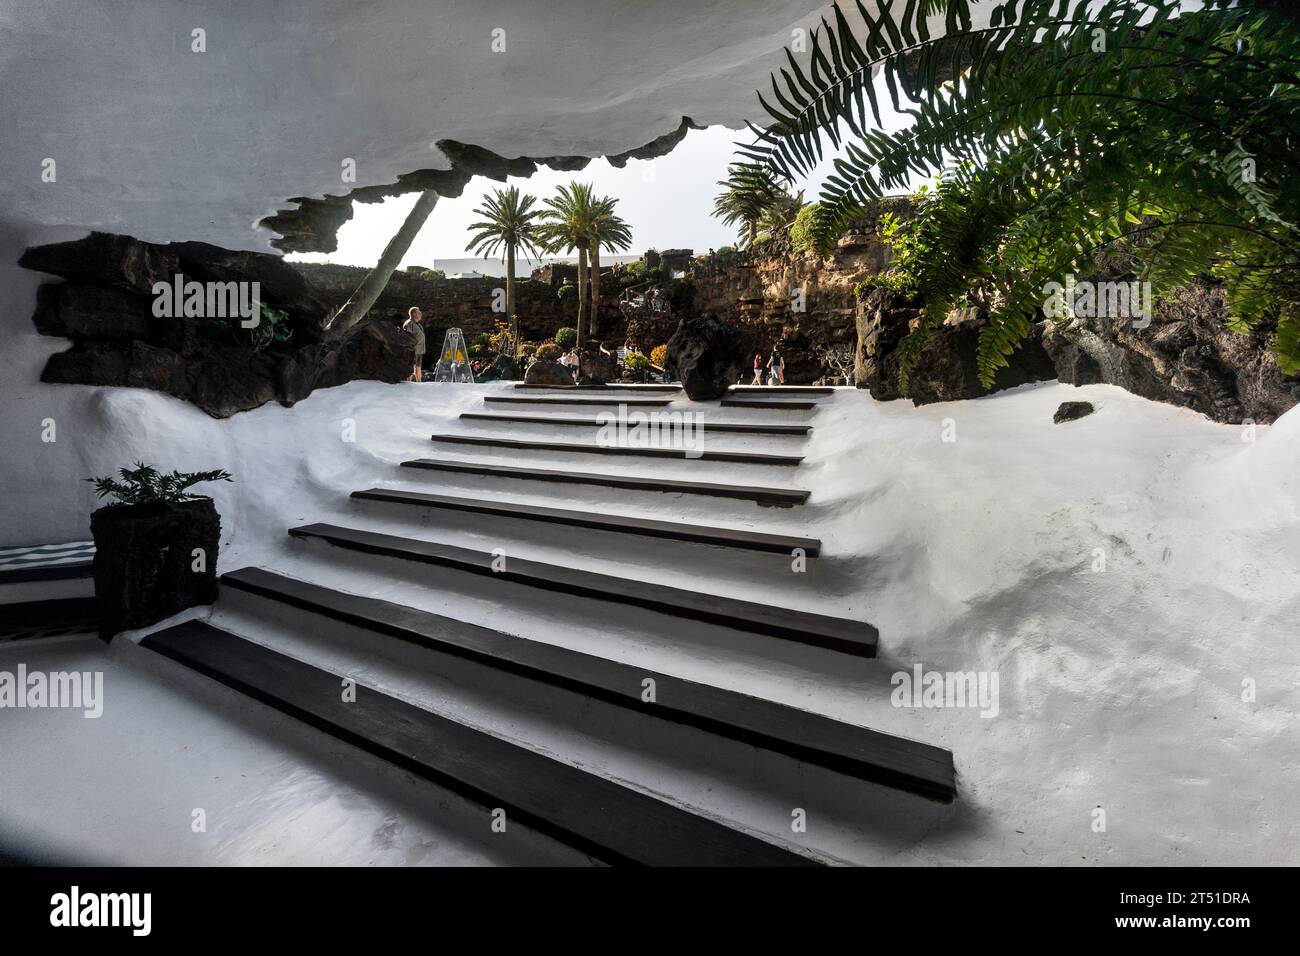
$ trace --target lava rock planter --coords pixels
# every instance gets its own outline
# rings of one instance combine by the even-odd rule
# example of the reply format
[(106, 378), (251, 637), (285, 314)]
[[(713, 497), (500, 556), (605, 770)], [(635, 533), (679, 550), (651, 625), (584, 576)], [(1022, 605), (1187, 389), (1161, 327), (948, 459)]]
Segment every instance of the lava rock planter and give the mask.
[(221, 522), (212, 499), (205, 498), (175, 503), (113, 504), (96, 510), (90, 520), (95, 547), (94, 580), (100, 619), (100, 637), (106, 641), (121, 630), (148, 626), (187, 608), (214, 603), (217, 596), (216, 570)]
[(163, 474), (141, 463), (134, 469), (120, 469), (121, 481), (111, 478), (91, 479), (101, 496), (112, 494), (119, 499), (91, 514), (91, 529), (96, 549), (93, 566), (101, 638), (108, 642), (118, 631), (148, 626), (188, 608), (215, 602), (218, 590), (216, 575), (221, 522), (212, 498), (188, 493), (187, 488), (199, 482), (231, 480), (225, 471)]

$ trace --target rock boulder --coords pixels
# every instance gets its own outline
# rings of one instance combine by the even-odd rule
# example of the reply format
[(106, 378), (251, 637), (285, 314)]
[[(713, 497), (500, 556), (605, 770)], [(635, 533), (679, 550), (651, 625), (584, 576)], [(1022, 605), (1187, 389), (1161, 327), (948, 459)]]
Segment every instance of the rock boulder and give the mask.
[(524, 380), (525, 384), (532, 385), (574, 385), (574, 380), (569, 368), (552, 359), (537, 359), (528, 367)]
[(746, 357), (749, 350), (749, 337), (739, 329), (721, 322), (716, 316), (709, 314), (696, 317), (683, 318), (668, 342), (665, 368), (670, 380), (680, 380), (688, 397), (693, 400), (710, 400), (720, 398), (729, 388), (742, 380), (746, 370)]

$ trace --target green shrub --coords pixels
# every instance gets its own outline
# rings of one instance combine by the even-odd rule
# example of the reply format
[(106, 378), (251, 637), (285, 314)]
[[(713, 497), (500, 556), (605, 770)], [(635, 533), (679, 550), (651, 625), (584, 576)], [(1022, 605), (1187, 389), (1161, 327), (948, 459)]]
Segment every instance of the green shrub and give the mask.
[(293, 332), (287, 312), (260, 303), (260, 318), (258, 324), (248, 330), (250, 343), (255, 350), (261, 350), (271, 345), (286, 342), (292, 337)]
[(563, 350), (554, 342), (546, 342), (536, 347), (536, 358), (546, 360), (554, 360), (559, 358)]
[(188, 473), (173, 472), (166, 474), (142, 463), (137, 463), (135, 469), (123, 468), (119, 470), (121, 482), (111, 477), (90, 478), (84, 479), (94, 484), (98, 496), (102, 498), (112, 494), (120, 504), (176, 503), (207, 498), (210, 496), (189, 493), (188, 489), (194, 484), (212, 481), (231, 481), (233, 476), (222, 470)]
[(626, 354), (623, 361), (628, 368), (634, 371), (647, 371), (651, 366), (651, 360), (643, 354), (639, 352), (631, 352)]
[(554, 342), (563, 350), (571, 349), (576, 344), (577, 338), (577, 329), (570, 327), (563, 327), (558, 330), (554, 337)]
[(815, 238), (813, 230), (820, 210), (820, 203), (812, 202), (800, 209), (790, 229), (790, 236), (792, 245), (795, 250), (800, 252), (813, 253), (817, 251)]
[(569, 283), (565, 283), (558, 288), (556, 293), (558, 300), (565, 301), (576, 293), (576, 289), (574, 285)]

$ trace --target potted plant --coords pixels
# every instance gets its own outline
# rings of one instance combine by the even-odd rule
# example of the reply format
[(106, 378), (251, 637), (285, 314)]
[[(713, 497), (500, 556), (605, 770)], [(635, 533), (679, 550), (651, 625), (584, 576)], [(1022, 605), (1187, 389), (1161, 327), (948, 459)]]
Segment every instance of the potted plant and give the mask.
[(88, 478), (101, 498), (112, 496), (117, 500), (96, 510), (91, 517), (91, 531), (95, 543), (94, 576), (101, 637), (107, 640), (120, 630), (147, 626), (192, 606), (214, 603), (217, 595), (216, 570), (221, 523), (212, 498), (188, 491), (196, 483), (231, 480), (231, 475), (221, 470), (192, 473), (163, 473), (140, 462), (133, 468), (120, 468), (119, 477)]

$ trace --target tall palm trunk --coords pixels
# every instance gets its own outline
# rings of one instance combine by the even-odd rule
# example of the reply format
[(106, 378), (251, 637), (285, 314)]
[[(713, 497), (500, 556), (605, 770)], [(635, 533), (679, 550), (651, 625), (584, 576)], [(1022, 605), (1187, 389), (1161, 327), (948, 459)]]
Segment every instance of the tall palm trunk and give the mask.
[(591, 261), (590, 289), (591, 302), (590, 323), (590, 331), (593, 337), (598, 337), (600, 329), (599, 311), (600, 295), (600, 252), (599, 243), (593, 243), (590, 252)]
[(579, 245), (578, 252), (578, 311), (576, 327), (576, 348), (581, 349), (585, 343), (587, 315), (587, 248), (583, 245)]
[(519, 325), (515, 305), (515, 247), (513, 243), (507, 243), (506, 250), (506, 311), (511, 330), (512, 360), (517, 361), (519, 353)]
[(394, 272), (431, 213), (439, 197), (434, 190), (426, 190), (421, 194), (399, 230), (386, 246), (376, 265), (366, 276), (349, 299), (328, 322), (325, 331), (325, 338), (338, 338), (363, 319), (385, 288)]

